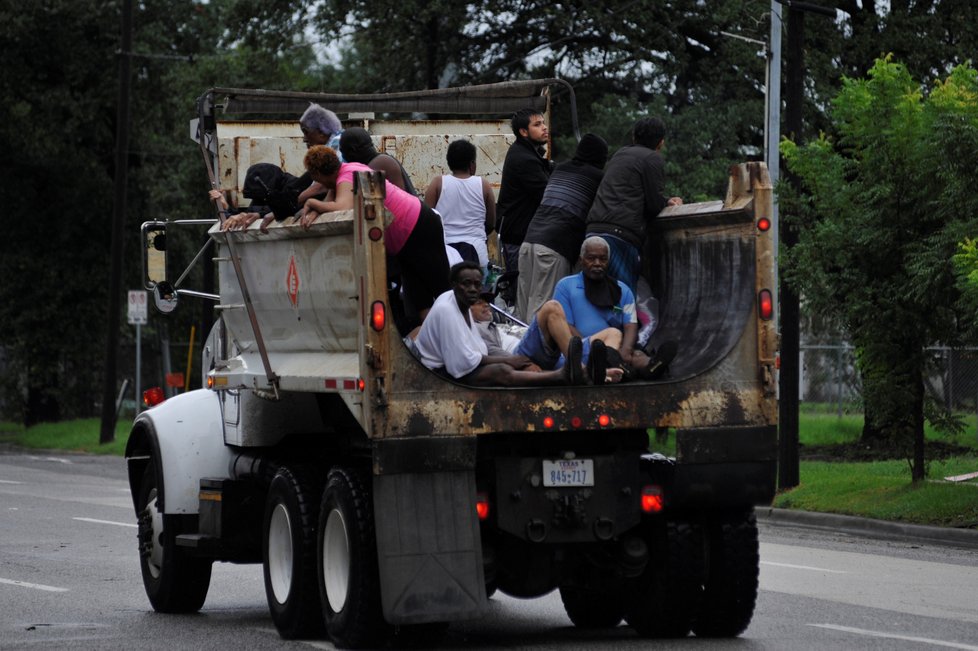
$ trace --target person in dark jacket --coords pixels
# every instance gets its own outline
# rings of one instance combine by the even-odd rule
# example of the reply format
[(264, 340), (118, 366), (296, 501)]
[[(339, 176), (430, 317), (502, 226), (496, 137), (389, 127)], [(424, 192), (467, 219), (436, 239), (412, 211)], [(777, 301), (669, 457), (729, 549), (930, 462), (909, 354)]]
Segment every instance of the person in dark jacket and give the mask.
[(665, 130), (663, 122), (657, 118), (646, 118), (636, 121), (632, 131), (632, 144), (617, 151), (609, 162), (593, 203), (587, 217), (586, 236), (601, 235), (611, 246), (611, 257), (608, 274), (624, 283), (635, 293), (641, 266), (640, 252), (644, 246), (648, 225), (666, 206), (683, 204), (680, 197), (664, 197), (664, 162), (660, 152), (664, 144)]
[(591, 133), (584, 135), (578, 145), (572, 160), (558, 165), (550, 178), (539, 206), (529, 225), (520, 252), (516, 316), (527, 322), (540, 306), (552, 297), (554, 288), (558, 280), (571, 274), (571, 270), (578, 258), (579, 250), (585, 234), (585, 220), (602, 177), (608, 153), (608, 145), (603, 138)]
[(517, 140), (508, 149), (502, 170), (500, 190), (497, 206), (497, 214), (500, 220), (497, 230), (500, 236), (502, 257), (507, 271), (516, 271), (518, 267), (519, 250), (530, 222), (540, 203), (552, 169), (552, 163), (544, 157), (544, 148), (549, 141), (549, 132), (543, 115), (535, 109), (525, 108), (515, 113), (510, 123)]
[(340, 152), (344, 161), (365, 164), (374, 170), (384, 172), (388, 181), (415, 196), (419, 195), (408, 174), (399, 161), (386, 153), (381, 153), (376, 150), (369, 132), (365, 129), (360, 127), (354, 127), (344, 130), (339, 142)]

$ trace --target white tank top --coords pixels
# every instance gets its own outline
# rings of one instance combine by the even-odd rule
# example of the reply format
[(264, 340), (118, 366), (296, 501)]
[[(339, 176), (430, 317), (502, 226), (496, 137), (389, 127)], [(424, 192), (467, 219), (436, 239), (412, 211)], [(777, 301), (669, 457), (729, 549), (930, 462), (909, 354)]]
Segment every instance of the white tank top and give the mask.
[(443, 175), (441, 191), (435, 208), (441, 215), (446, 242), (480, 240), (485, 241), (486, 236), (485, 229), (486, 209), (483, 193), (482, 177), (474, 175), (466, 179), (459, 179), (451, 175)]

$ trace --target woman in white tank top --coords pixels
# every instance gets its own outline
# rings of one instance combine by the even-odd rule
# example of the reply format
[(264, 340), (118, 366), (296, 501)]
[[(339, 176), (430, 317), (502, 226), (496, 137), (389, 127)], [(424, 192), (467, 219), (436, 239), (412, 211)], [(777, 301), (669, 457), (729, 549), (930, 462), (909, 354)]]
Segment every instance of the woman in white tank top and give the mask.
[(453, 174), (436, 177), (432, 180), (425, 192), (425, 203), (441, 214), (446, 244), (466, 243), (474, 247), (480, 265), (485, 270), (488, 264), (488, 252), (486, 242), (487, 233), (495, 228), (495, 199), (491, 187), (486, 179), (475, 175), (476, 167), (476, 147), (467, 141), (458, 139), (449, 145), (446, 159)]

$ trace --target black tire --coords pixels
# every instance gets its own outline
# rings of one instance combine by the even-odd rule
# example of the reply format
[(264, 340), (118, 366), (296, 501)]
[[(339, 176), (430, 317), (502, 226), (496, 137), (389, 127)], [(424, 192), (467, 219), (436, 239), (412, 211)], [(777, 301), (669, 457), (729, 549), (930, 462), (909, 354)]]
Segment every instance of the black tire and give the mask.
[(329, 635), (336, 645), (343, 648), (358, 648), (382, 646), (392, 633), (392, 627), (383, 619), (371, 493), (368, 475), (351, 469), (335, 468), (330, 471), (321, 504), (317, 538), (317, 577), (323, 618)]
[(199, 611), (206, 598), (210, 581), (212, 560), (192, 557), (175, 545), (180, 523), (178, 516), (164, 514), (159, 511), (157, 497), (159, 483), (157, 479), (155, 460), (150, 459), (144, 472), (139, 491), (138, 531), (140, 566), (146, 593), (154, 610), (165, 613), (186, 613)]
[(574, 586), (564, 586), (559, 589), (561, 598), (567, 615), (577, 628), (593, 629), (612, 628), (617, 626), (623, 619), (625, 607), (620, 592), (611, 592), (590, 590)]
[(725, 514), (710, 521), (708, 528), (708, 570), (703, 603), (693, 627), (693, 632), (700, 637), (734, 637), (744, 632), (751, 621), (756, 602), (759, 579), (759, 558), (757, 525), (753, 508), (749, 510)]
[(646, 541), (652, 551), (647, 568), (634, 584), (625, 619), (641, 636), (652, 638), (685, 638), (691, 630), (694, 618), (700, 610), (704, 572), (704, 557), (702, 530), (691, 522), (669, 521), (647, 526)]
[(264, 518), (262, 543), (265, 590), (272, 619), (281, 637), (289, 639), (321, 637), (324, 631), (316, 577), (316, 519), (322, 484), (311, 469), (295, 467), (281, 467), (272, 480), (267, 496)]

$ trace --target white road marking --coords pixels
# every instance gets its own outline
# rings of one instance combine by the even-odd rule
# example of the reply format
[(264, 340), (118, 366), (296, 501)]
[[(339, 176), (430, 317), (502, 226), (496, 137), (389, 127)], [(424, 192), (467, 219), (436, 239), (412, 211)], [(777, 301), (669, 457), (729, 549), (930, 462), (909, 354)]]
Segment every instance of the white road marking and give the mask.
[(57, 592), (67, 592), (69, 589), (58, 587), (50, 586), (9, 579), (0, 578), (0, 584), (5, 584), (35, 589), (44, 591)]
[(836, 574), (845, 574), (848, 572), (837, 570), (832, 570), (824, 568), (815, 567), (773, 562), (761, 561), (761, 565), (767, 565), (787, 568), (808, 570)]
[(34, 460), (47, 461), (56, 462), (68, 465), (72, 464), (72, 461), (68, 459), (53, 457), (46, 457), (28, 456), (29, 459)]
[(23, 483), (19, 481), (9, 480), (0, 480), (0, 484), (8, 484), (19, 485)]
[(970, 651), (978, 651), (978, 646), (968, 644), (918, 637), (901, 635), (889, 633), (828, 624), (808, 624), (810, 626), (873, 637), (899, 640)]
[(73, 520), (101, 524), (107, 524), (126, 527), (137, 528), (138, 525), (134, 523), (111, 521), (88, 518), (80, 517), (74, 517)]

